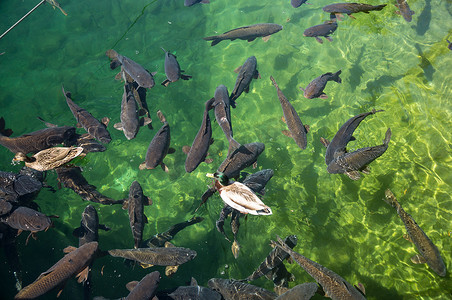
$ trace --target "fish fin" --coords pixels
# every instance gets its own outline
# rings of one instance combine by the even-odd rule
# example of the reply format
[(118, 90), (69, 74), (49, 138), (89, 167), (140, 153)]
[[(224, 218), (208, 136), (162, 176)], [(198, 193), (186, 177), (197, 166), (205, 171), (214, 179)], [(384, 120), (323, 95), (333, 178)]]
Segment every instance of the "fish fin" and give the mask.
[(129, 203), (128, 199), (127, 199), (123, 202), (122, 207), (123, 210), (127, 210), (128, 209), (128, 205)]
[(235, 73), (239, 73), (241, 68), (242, 68), (242, 65), (240, 66), (235, 69), (234, 70)]
[(181, 74), (181, 79), (184, 80), (188, 80), (193, 77), (189, 75), (187, 75)]
[(281, 131), (285, 136), (290, 137), (292, 137), (292, 135), (290, 131), (288, 130), (283, 130)]
[(67, 281), (64, 281), (64, 282), (57, 286), (58, 287), (57, 290), (58, 290), (57, 297), (58, 298), (61, 294), (64, 288)]
[(101, 123), (107, 127), (110, 121), (110, 118), (106, 117), (103, 117), (101, 121)]
[(138, 111), (138, 114), (141, 118), (141, 116), (148, 115), (148, 113), (146, 109), (142, 108), (141, 107)]
[(272, 35), (270, 35), (262, 37), (262, 40), (265, 42), (267, 42), (271, 36)]
[(152, 119), (148, 117), (142, 117), (140, 120), (140, 126), (144, 126), (148, 125), (152, 123)]
[(162, 169), (167, 173), (169, 173), (169, 170), (167, 166), (162, 162), (161, 165)]
[(211, 44), (211, 46), (214, 46), (223, 40), (220, 39), (214, 39)]
[(52, 128), (58, 127), (59, 126), (51, 123), (49, 123), (47, 122), (40, 117), (39, 116), (37, 117), (38, 119), (39, 120), (44, 123), (47, 127)]
[(282, 120), (285, 124), (286, 122), (286, 121), (283, 115), (281, 118), (281, 122)]
[(110, 231), (111, 229), (111, 228), (103, 224), (99, 224), (98, 228), (105, 231)]
[(165, 80), (160, 84), (166, 87), (170, 84), (171, 81), (167, 79)]
[(114, 80), (120, 81), (122, 79), (126, 80), (127, 79), (123, 78), (122, 74), (124, 73), (120, 72), (116, 74), (114, 78), (116, 79)]
[(77, 248), (73, 246), (69, 246), (63, 249), (64, 254), (65, 253), (69, 253), (77, 249)]
[(253, 76), (254, 79), (261, 79), (260, 72), (259, 74), (258, 70), (256, 70)]
[(325, 36), (326, 39), (330, 42), (334, 41), (333, 40), (330, 36)]
[(357, 139), (353, 136), (351, 136), (349, 140), (350, 141), (354, 141)]
[(168, 150), (168, 154), (176, 153), (175, 152), (176, 150), (175, 149), (170, 147)]
[(365, 288), (363, 284), (361, 283), (359, 283), (356, 285), (353, 286), (364, 295), (366, 295)]
[(426, 260), (422, 255), (418, 254), (414, 255), (416, 256), (411, 257), (411, 259), (410, 259), (412, 263), (417, 264), (423, 264), (428, 262)]
[(82, 227), (77, 227), (79, 228), (74, 229), (72, 234), (76, 237), (80, 237), (84, 236), (84, 232), (85, 232)]
[(310, 131), (310, 125), (304, 125), (304, 127), (307, 133), (308, 132)]
[(153, 204), (153, 200), (149, 197), (145, 196), (144, 199), (144, 205), (148, 206)]
[(143, 214), (143, 221), (146, 223), (148, 223), (148, 219), (146, 215)]
[(203, 161), (208, 164), (209, 164), (213, 162), (213, 159), (211, 158), (207, 158)]
[(28, 236), (25, 242), (25, 245), (27, 245), (30, 237), (31, 237), (35, 240), (37, 239), (36, 234), (36, 232), (31, 232)]
[(240, 248), (240, 244), (238, 243), (236, 239), (234, 239), (234, 241), (231, 247), (231, 249), (235, 259), (237, 259), (239, 255)]
[[(351, 14), (349, 14), (349, 17), (353, 19), (357, 19)], [(369, 14), (369, 12), (367, 11), (362, 11), (365, 13)]]
[(140, 266), (143, 268), (148, 268), (154, 266), (151, 264), (140, 263)]
[(116, 68), (120, 65), (121, 65), (121, 64), (117, 58), (113, 59), (110, 63), (110, 67), (112, 70)]
[(114, 124), (113, 128), (114, 126), (114, 129), (120, 130), (118, 131), (123, 131), (122, 123), (118, 123)]
[(370, 174), (370, 170), (369, 166), (364, 166), (364, 168), (360, 170), (362, 173), (366, 174)]
[(413, 242), (410, 236), (406, 233), (404, 235), (403, 233), (403, 238), (408, 241), (412, 243), (413, 243)]
[(126, 284), (126, 289), (130, 292), (138, 285), (139, 281), (132, 281)]
[(186, 145), (182, 147), (182, 149), (183, 153), (188, 154), (191, 148), (190, 146)]
[(166, 266), (165, 271), (165, 275), (168, 277), (170, 277), (177, 272), (178, 268), (178, 266)]
[(323, 93), (318, 97), (321, 99), (326, 99), (329, 97), (324, 93)]
[(197, 280), (193, 277), (191, 277), (190, 286), (198, 286)]
[(78, 276), (77, 282), (80, 283), (87, 281), (90, 269), (89, 266), (86, 266), (81, 272), (76, 275), (76, 279)]
[[(395, 11), (395, 14), (401, 15), (401, 12), (399, 11)], [(398, 5), (395, 6), (398, 7)]]
[(255, 169), (257, 168), (257, 161), (253, 163), (252, 168)]
[(151, 72), (148, 71), (148, 72), (151, 76), (155, 76), (157, 73), (157, 71)]
[(321, 44), (323, 44), (323, 40), (318, 37), (315, 37), (316, 41), (320, 43)]
[(16, 237), (20, 235), (23, 231), (22, 229), (19, 229), (17, 233)]
[(146, 162), (144, 162), (139, 165), (139, 169), (142, 170), (147, 169), (146, 166)]
[(345, 173), (350, 179), (355, 180), (359, 180), (361, 176), (359, 172), (360, 171), (347, 171), (349, 172), (345, 172)]
[(246, 41), (251, 42), (255, 40), (257, 38), (255, 37), (253, 38), (251, 38)]
[(299, 87), (300, 90), (304, 92), (305, 92), (305, 89), (303, 87)]
[(289, 264), (295, 263), (294, 262), (294, 261), (292, 257), (290, 256), (286, 259)]
[(165, 248), (170, 248), (175, 247), (173, 244), (168, 241), (166, 241), (164, 245)]

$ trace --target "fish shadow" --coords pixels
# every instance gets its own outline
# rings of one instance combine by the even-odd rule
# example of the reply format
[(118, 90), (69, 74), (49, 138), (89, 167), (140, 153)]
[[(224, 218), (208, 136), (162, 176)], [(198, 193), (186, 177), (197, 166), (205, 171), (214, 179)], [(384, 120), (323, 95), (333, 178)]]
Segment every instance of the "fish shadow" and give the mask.
[(413, 29), (416, 29), (416, 33), (420, 36), (423, 36), (426, 32), (429, 29), (432, 15), (431, 12), (431, 0), (425, 0), (425, 6), (418, 18), (418, 22), (417, 22), (416, 26), (412, 26)]

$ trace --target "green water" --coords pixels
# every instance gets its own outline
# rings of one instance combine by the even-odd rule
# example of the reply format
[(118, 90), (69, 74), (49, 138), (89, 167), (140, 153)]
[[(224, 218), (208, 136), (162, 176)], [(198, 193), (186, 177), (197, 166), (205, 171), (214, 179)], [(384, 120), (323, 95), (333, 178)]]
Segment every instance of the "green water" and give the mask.
[[(161, 277), (161, 289), (184, 285), (193, 275), (202, 286), (212, 277), (245, 278), (255, 269), (270, 251), (269, 240), (295, 233), (299, 240), (296, 251), (336, 272), (352, 284), (360, 282), (365, 286), (368, 299), (450, 299), (452, 260), (452, 186), (452, 82), (450, 72), (452, 56), (445, 39), (452, 38), (451, 22), (452, 6), (450, 1), (409, 1), (411, 9), (416, 12), (410, 24), (396, 13), (393, 0), (382, 11), (356, 15), (356, 20), (345, 17), (332, 37), (335, 41), (322, 44), (301, 35), (306, 28), (326, 21), (330, 17), (320, 9), (333, 1), (319, 0), (295, 9), (285, 0), (270, 1), (211, 0), (211, 4), (183, 7), (183, 0), (60, 1), (68, 16), (46, 4), (40, 7), (0, 41), (0, 90), (1, 114), (16, 136), (43, 128), (36, 115), (58, 125), (76, 125), (61, 91), (61, 84), (72, 93), (74, 101), (100, 119), (105, 116), (112, 118), (109, 128), (113, 140), (104, 153), (91, 153), (76, 164), (83, 166), (86, 179), (102, 193), (115, 199), (126, 198), (131, 181), (138, 180), (154, 202), (145, 212), (149, 220), (144, 236), (149, 237), (191, 217), (210, 181), (204, 174), (215, 170), (227, 155), (227, 141), (217, 122), (212, 122), (214, 141), (209, 151), (213, 164), (202, 164), (191, 174), (185, 173), (182, 146), (191, 144), (201, 124), (204, 102), (212, 97), (217, 86), (224, 83), (231, 93), (237, 75), (232, 71), (252, 55), (256, 56), (261, 79), (252, 81), (250, 93), (241, 95), (231, 115), (235, 139), (241, 143), (262, 142), (267, 147), (258, 160), (258, 169), (247, 168), (247, 173), (271, 167), (275, 172), (263, 201), (273, 209), (273, 216), (251, 216), (242, 220), (238, 238), (241, 247), (239, 259), (234, 259), (229, 244), (214, 227), (223, 204), (217, 194), (197, 213), (206, 220), (181, 232), (173, 241), (175, 245), (195, 249), (198, 254), (194, 260), (182, 266), (172, 278)], [(44, 213), (59, 215), (54, 228), (38, 233), (38, 240), (25, 245), (26, 232), (17, 239), (24, 274), (23, 284), (29, 284), (63, 256), (62, 248), (79, 243), (71, 231), (79, 225), (82, 211), (87, 204), (71, 190), (61, 189), (54, 193), (43, 189), (36, 200)], [(136, 61), (156, 74), (157, 85), (146, 94), (155, 130), (142, 128), (135, 139), (129, 141), (112, 126), (119, 118), (123, 84), (115, 79), (104, 52), (111, 47)], [(370, 165), (372, 173), (355, 182), (345, 176), (328, 174), (324, 160), (325, 149), (319, 141), (320, 137), (331, 139), (342, 124), (351, 117), (374, 108), (386, 111), (366, 118), (355, 132), (356, 141), (349, 144), (350, 150), (380, 144), (388, 127), (392, 129), (392, 138), (386, 153)], [(403, 238), (404, 226), (394, 210), (382, 200), (387, 187), (394, 192), (401, 204), (439, 248), (448, 270), (447, 278), (441, 278), (424, 265), (413, 265), (409, 258), (417, 253), (414, 246)], [(156, 269), (126, 268), (121, 259), (106, 257), (96, 261), (93, 267), (93, 295), (114, 298), (127, 295), (125, 284)], [(100, 232), (99, 244), (102, 249), (131, 248), (133, 244), (127, 213), (119, 207), (95, 204), (101, 222), (112, 228), (109, 232)], [(156, 114), (161, 109), (171, 126), (171, 145), (177, 151), (164, 160), (171, 171), (138, 169), (151, 140), (160, 125)], [(264, 22), (281, 24), (285, 27), (267, 42), (225, 41), (213, 47), (201, 38), (242, 26)], [(301, 151), (293, 140), (280, 133), (287, 128), (281, 120), (282, 112), (270, 75), (274, 77), (305, 123), (310, 125), (307, 150)], [(340, 70), (343, 84), (329, 82), (325, 90), (329, 99), (305, 99), (299, 89), (321, 74)], [(4, 32), (38, 2), (2, 0), (0, 4), (0, 31)], [(175, 53), (181, 66), (194, 79), (173, 83), (167, 89), (159, 84), (164, 78), (164, 55), (160, 46)], [(15, 295), (14, 280), (0, 250), (0, 287), (2, 298), (10, 299)], [(82, 286), (70, 279), (59, 299), (81, 299)], [(12, 152), (0, 147), (0, 170), (17, 172), (21, 166), (11, 166)], [(296, 264), (286, 265), (297, 279), (290, 286), (314, 280)], [(260, 278), (255, 284), (272, 290), (273, 283)], [(48, 172), (47, 183), (57, 187), (56, 173)], [(54, 290), (41, 299), (54, 299)], [(231, 236), (228, 220), (224, 229)]]

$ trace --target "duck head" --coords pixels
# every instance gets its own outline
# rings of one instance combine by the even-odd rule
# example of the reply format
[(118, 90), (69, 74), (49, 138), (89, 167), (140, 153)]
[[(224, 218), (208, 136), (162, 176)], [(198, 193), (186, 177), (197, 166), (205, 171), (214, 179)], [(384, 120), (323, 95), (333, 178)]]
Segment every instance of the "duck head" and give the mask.
[(225, 186), (229, 184), (229, 179), (224, 173), (220, 172), (216, 172), (214, 173), (207, 173), (206, 176), (212, 178), (216, 178), (214, 179), (218, 180), (221, 185)]

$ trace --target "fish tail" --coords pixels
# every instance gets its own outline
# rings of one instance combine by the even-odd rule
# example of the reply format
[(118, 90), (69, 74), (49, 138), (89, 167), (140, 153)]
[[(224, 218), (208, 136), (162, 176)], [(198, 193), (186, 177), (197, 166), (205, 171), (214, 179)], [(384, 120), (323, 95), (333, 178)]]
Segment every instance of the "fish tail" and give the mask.
[(209, 41), (212, 41), (211, 46), (214, 46), (223, 40), (221, 39), (217, 36), (208, 36), (210, 37), (206, 37), (202, 39)]
[(385, 192), (385, 198), (383, 200), (390, 205), (395, 208), (398, 209), (399, 206), (400, 208), (400, 205), (397, 200), (395, 196), (390, 189), (387, 189)]
[(160, 110), (158, 110), (157, 113), (157, 115), (161, 122), (164, 123), (166, 122), (166, 119)]
[(383, 142), (385, 146), (388, 146), (389, 142), (390, 142), (391, 136), (392, 133), (390, 128), (389, 127), (386, 133), (385, 138)]
[(333, 74), (332, 80), (336, 81), (337, 83), (341, 83), (342, 81), (340, 77), (338, 76), (341, 74), (341, 70), (337, 71), (337, 72)]
[(380, 11), (387, 5), (385, 4), (380, 5), (374, 6), (373, 10)]
[(234, 151), (240, 148), (242, 145), (238, 142), (231, 136), (230, 135), (229, 142), (229, 150), (228, 148), (229, 153), (233, 153), (230, 151)]
[(3, 117), (1, 117), (0, 120), (0, 135), (6, 136), (9, 137), (13, 132), (12, 130), (8, 128), (8, 129), (5, 128), (6, 124), (5, 126), (5, 121)]

